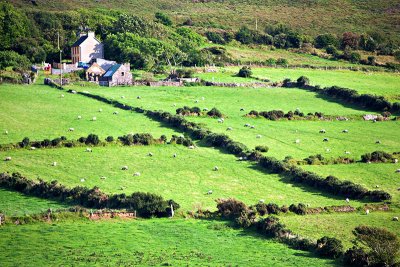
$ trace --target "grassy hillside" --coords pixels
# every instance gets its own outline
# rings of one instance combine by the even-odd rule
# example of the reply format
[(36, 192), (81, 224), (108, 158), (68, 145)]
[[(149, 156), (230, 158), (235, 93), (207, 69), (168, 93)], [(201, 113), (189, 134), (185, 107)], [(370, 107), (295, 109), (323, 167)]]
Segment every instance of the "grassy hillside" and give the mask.
[(94, 10), (98, 9), (120, 11), (151, 17), (159, 10), (170, 15), (176, 23), (181, 23), (189, 18), (193, 20), (195, 26), (205, 26), (229, 28), (237, 28), (245, 24), (255, 29), (255, 22), (257, 18), (259, 27), (262, 28), (268, 23), (282, 22), (311, 35), (324, 32), (341, 33), (348, 31), (366, 32), (371, 31), (381, 31), (387, 34), (396, 35), (400, 30), (397, 26), (400, 22), (399, 4), (397, 0), (379, 1), (365, 0), (361, 1), (345, 0), (335, 1), (313, 0), (298, 0), (294, 1), (282, 0), (257, 1), (253, 0), (243, 2), (235, 0), (223, 1), (190, 1), (182, 0), (174, 1), (158, 0), (154, 1), (134, 0), (124, 1), (120, 0), (110, 1), (82, 1), (76, 0), (66, 1), (37, 0), (38, 6), (33, 6), (30, 1), (18, 0), (10, 0), (15, 6), (26, 9), (34, 9), (49, 10), (57, 12), (69, 10), (88, 9)]

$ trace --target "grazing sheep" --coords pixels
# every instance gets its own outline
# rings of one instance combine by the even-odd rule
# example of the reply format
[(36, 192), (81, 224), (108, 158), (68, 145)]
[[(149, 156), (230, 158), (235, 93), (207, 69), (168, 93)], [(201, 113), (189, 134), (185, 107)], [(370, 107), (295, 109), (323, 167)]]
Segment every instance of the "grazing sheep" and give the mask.
[(218, 171), (219, 169), (216, 165), (213, 169), (214, 171)]
[(82, 116), (78, 115), (80, 116), (77, 116), (77, 118), (78, 120), (82, 119)]
[(321, 133), (326, 133), (326, 130), (324, 129), (322, 129), (318, 132)]
[(11, 161), (12, 158), (9, 156), (5, 158), (5, 161)]
[(378, 188), (381, 186), (377, 185), (374, 187)]
[(173, 157), (176, 158), (177, 156), (176, 152), (175, 154), (174, 152)]
[(92, 152), (92, 149), (90, 148), (86, 148), (85, 152)]
[(265, 200), (264, 199), (260, 199), (259, 202), (259, 203), (263, 204), (261, 203), (265, 203)]
[(100, 178), (101, 180), (105, 180), (107, 178), (105, 176), (101, 176)]
[(174, 107), (176, 107), (176, 104), (173, 104)]
[(192, 145), (187, 148), (191, 149), (195, 149), (196, 148)]
[(243, 126), (246, 127), (250, 127), (251, 125), (247, 123)]
[(348, 133), (348, 131), (349, 130), (345, 129), (341, 132), (344, 133)]
[(207, 108), (203, 108), (203, 111), (209, 111), (209, 109)]
[(152, 157), (153, 155), (152, 151), (151, 153), (150, 151), (148, 154), (149, 157)]
[(393, 163), (397, 164), (395, 163), (398, 163), (398, 159), (394, 159), (393, 162)]
[(194, 103), (198, 103), (199, 101), (200, 100), (195, 100)]
[(118, 115), (118, 113), (119, 112), (115, 111), (114, 110), (113, 115)]
[(84, 182), (85, 182), (85, 179), (83, 178), (79, 181)]
[(94, 117), (93, 116), (92, 121), (96, 121), (97, 119), (98, 118)]
[(70, 92), (73, 94), (77, 94), (77, 91), (73, 90)]
[(121, 96), (121, 99), (125, 99), (125, 96)]
[(365, 212), (366, 212), (366, 214), (367, 216), (370, 212), (368, 208)]
[(36, 150), (36, 147), (30, 147), (30, 150)]
[(348, 151), (345, 151), (345, 154), (352, 154)]
[(128, 166), (124, 166), (120, 169), (123, 170), (128, 170)]
[(234, 130), (233, 129), (232, 127), (229, 127), (225, 130), (230, 131)]
[(201, 97), (201, 98), (204, 102), (205, 98), (205, 97)]
[(328, 142), (330, 140), (328, 138), (324, 138), (323, 141), (324, 142)]
[(258, 138), (258, 139), (262, 137), (261, 135), (257, 135), (256, 138)]
[(297, 144), (301, 143), (300, 142), (300, 139), (296, 139), (295, 142)]
[(326, 150), (326, 152), (330, 152), (331, 151), (328, 147)]
[(61, 94), (61, 98), (64, 98), (64, 94)]
[(69, 128), (69, 130), (67, 131), (73, 132), (74, 130), (74, 128)]
[(137, 96), (137, 99), (141, 99), (141, 97), (139, 96)]
[(347, 198), (345, 199), (346, 203), (349, 203), (350, 202), (349, 198)]
[(52, 166), (57, 166), (57, 162), (54, 162), (53, 161)]
[(392, 221), (399, 221), (399, 218), (398, 217), (394, 217), (393, 216)]
[(374, 143), (379, 144), (381, 144), (381, 142), (382, 141), (378, 140)]
[(136, 172), (132, 175), (135, 176), (140, 176), (141, 175), (140, 172)]
[(239, 161), (243, 161), (243, 157), (239, 157), (238, 159)]
[(250, 126), (251, 129), (255, 129), (255, 126), (253, 125)]
[(103, 111), (101, 107), (99, 110), (99, 112), (102, 112)]
[(214, 191), (210, 190), (207, 192), (207, 195), (211, 195), (213, 192)]
[(218, 123), (223, 123), (225, 121), (222, 119), (218, 119)]
[(6, 129), (4, 133), (6, 135), (8, 135), (8, 131)]
[(240, 108), (240, 111), (245, 111), (245, 109), (244, 108)]
[(400, 169), (398, 169), (394, 172), (399, 173), (400, 173)]

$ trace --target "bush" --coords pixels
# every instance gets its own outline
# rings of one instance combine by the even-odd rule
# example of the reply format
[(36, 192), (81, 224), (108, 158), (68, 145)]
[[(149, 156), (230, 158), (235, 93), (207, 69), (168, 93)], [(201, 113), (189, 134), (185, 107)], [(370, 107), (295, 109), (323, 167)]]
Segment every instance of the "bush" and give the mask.
[(390, 154), (383, 151), (375, 151), (371, 153), (367, 153), (361, 156), (361, 161), (366, 163), (367, 162), (384, 162), (391, 161), (393, 158), (394, 157)]
[(62, 139), (60, 138), (54, 138), (56, 139), (51, 140), (51, 146), (55, 146), (54, 147), (59, 145), (62, 141)]
[(269, 216), (266, 218), (262, 219), (258, 221), (257, 226), (258, 231), (265, 235), (269, 237), (279, 237), (285, 234), (286, 233), (290, 233), (290, 231), (286, 229), (285, 230), (285, 225), (284, 225), (279, 222), (279, 218), (273, 216)]
[(355, 242), (356, 244), (360, 244), (369, 249), (367, 252), (370, 266), (393, 266), (396, 264), (396, 260), (400, 250), (400, 243), (396, 234), (394, 234), (383, 228), (364, 226), (359, 226), (354, 229), (353, 233), (356, 237)]
[(89, 134), (87, 138), (86, 139), (85, 144), (87, 145), (91, 144), (94, 145), (98, 145), (100, 141), (98, 136), (94, 134)]
[(301, 87), (306, 86), (308, 86), (310, 82), (309, 80), (310, 79), (304, 76), (302, 76), (298, 78), (297, 81), (297, 85)]
[(255, 147), (255, 150), (261, 152), (267, 152), (269, 151), (269, 147), (267, 146), (259, 145)]
[(277, 65), (281, 65), (284, 66), (288, 65), (288, 60), (284, 58), (279, 58), (276, 62)]
[(216, 200), (217, 204), (217, 208), (219, 213), (221, 216), (232, 219), (233, 218), (238, 218), (242, 213), (243, 212), (247, 212), (248, 209), (246, 205), (242, 202), (232, 198), (227, 198), (229, 199), (218, 199)]
[(29, 138), (27, 137), (25, 137), (19, 144), (21, 148), (25, 148), (29, 146), (30, 142)]
[(145, 133), (141, 134), (130, 134), (119, 137), (117, 138), (125, 145), (129, 145), (127, 146), (134, 145), (150, 145), (154, 143), (154, 140), (151, 134)]
[(290, 211), (295, 213), (299, 215), (306, 215), (307, 211), (307, 209), (305, 205), (301, 203), (297, 204), (299, 205), (291, 204), (289, 207), (289, 209)]
[(248, 78), (252, 76), (252, 72), (250, 67), (244, 66), (239, 70), (239, 71), (237, 75), (239, 77), (241, 77)]
[(215, 108), (213, 108), (209, 111), (207, 113), (208, 116), (213, 117), (219, 117), (219, 118), (223, 117), (223, 115), (218, 109), (214, 107)]
[(353, 248), (348, 249), (345, 253), (343, 259), (345, 265), (360, 267), (368, 266), (369, 262), (367, 253), (361, 248), (358, 248), (353, 246)]
[(266, 207), (269, 215), (270, 214), (279, 214), (280, 210), (279, 206), (278, 205), (273, 203), (270, 203), (266, 205)]
[(209, 31), (205, 33), (205, 34), (208, 39), (209, 40), (214, 43), (219, 44), (226, 44), (226, 42), (222, 35), (221, 34), (216, 32), (211, 32)]
[(249, 211), (242, 211), (239, 217), (236, 218), (235, 221), (239, 226), (244, 228), (248, 228), (252, 226), (255, 220), (256, 216), (255, 212), (251, 210), (247, 210)]
[(335, 258), (336, 258), (340, 257), (343, 253), (343, 249), (344, 249), (341, 241), (335, 238), (331, 238), (325, 236), (318, 240), (317, 241), (317, 248), (316, 253), (324, 257)]
[(155, 15), (156, 21), (167, 26), (172, 26), (172, 24), (173, 24), (171, 19), (165, 14), (160, 12), (159, 12), (155, 13)]
[(78, 140), (78, 142), (83, 143), (85, 143), (87, 139), (86, 137), (80, 137)]
[(41, 146), (43, 147), (47, 147), (51, 145), (51, 141), (49, 139), (45, 139), (41, 142)]
[(264, 203), (257, 203), (255, 207), (257, 211), (260, 215), (260, 216), (264, 216), (264, 215), (268, 214), (268, 212), (267, 205)]
[(5, 69), (10, 67), (14, 70), (16, 71), (20, 71), (29, 70), (30, 68), (30, 63), (27, 57), (23, 55), (19, 55), (19, 54), (13, 51), (0, 51), (0, 70), (5, 70)]
[(105, 140), (108, 142), (113, 142), (114, 141), (114, 137), (112, 136), (107, 136)]

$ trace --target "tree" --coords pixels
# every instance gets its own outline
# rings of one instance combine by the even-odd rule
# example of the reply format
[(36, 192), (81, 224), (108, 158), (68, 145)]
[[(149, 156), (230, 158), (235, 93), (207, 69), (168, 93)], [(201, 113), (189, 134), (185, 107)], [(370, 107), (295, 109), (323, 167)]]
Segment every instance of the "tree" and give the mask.
[(329, 46), (338, 47), (339, 43), (339, 41), (336, 35), (330, 34), (321, 34), (316, 37), (314, 41), (316, 49), (317, 48), (326, 48)]
[(360, 41), (360, 37), (358, 34), (350, 32), (346, 32), (342, 34), (342, 39), (341, 43), (343, 48), (348, 47), (352, 48), (353, 49), (358, 49), (358, 46)]
[(17, 53), (13, 51), (0, 51), (0, 70), (3, 70), (9, 67), (11, 67), (13, 70), (20, 71), (26, 70), (30, 68), (30, 63), (28, 59), (24, 56)]
[(27, 27), (29, 24), (26, 17), (12, 6), (11, 4), (2, 2), (0, 5), (0, 50), (6, 50), (10, 49), (12, 45), (16, 42), (18, 38), (28, 35)]
[(390, 232), (383, 228), (364, 226), (359, 226), (354, 229), (353, 233), (356, 237), (354, 243), (357, 245), (361, 244), (369, 249), (368, 253), (370, 264), (373, 266), (393, 266), (396, 262), (396, 258), (399, 254), (400, 248), (400, 243), (396, 235)]
[(253, 35), (251, 30), (245, 26), (242, 26), (238, 32), (237, 32), (235, 37), (237, 41), (241, 42), (243, 44), (249, 44), (253, 42)]
[(245, 66), (241, 68), (238, 73), (238, 77), (242, 77), (247, 78), (251, 77), (252, 73), (251, 68), (246, 66)]
[(172, 26), (172, 24), (173, 24), (171, 19), (165, 14), (160, 12), (156, 12), (158, 13), (155, 13), (155, 17), (157, 22), (161, 23), (167, 26)]
[(394, 56), (397, 61), (400, 61), (400, 50), (396, 50), (398, 51), (394, 52)]

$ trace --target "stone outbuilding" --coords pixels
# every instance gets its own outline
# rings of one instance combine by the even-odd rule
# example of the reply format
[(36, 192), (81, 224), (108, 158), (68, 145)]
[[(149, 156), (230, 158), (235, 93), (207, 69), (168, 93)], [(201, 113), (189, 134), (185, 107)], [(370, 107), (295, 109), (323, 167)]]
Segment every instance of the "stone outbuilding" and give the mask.
[(96, 82), (97, 84), (100, 80), (100, 79), (106, 72), (98, 63), (94, 62), (86, 71), (86, 80), (92, 82)]
[(124, 64), (116, 64), (110, 67), (106, 72), (100, 79), (99, 84), (102, 86), (107, 86), (112, 87), (110, 86), (127, 85), (132, 85), (133, 83), (133, 77), (131, 71), (129, 62)]

